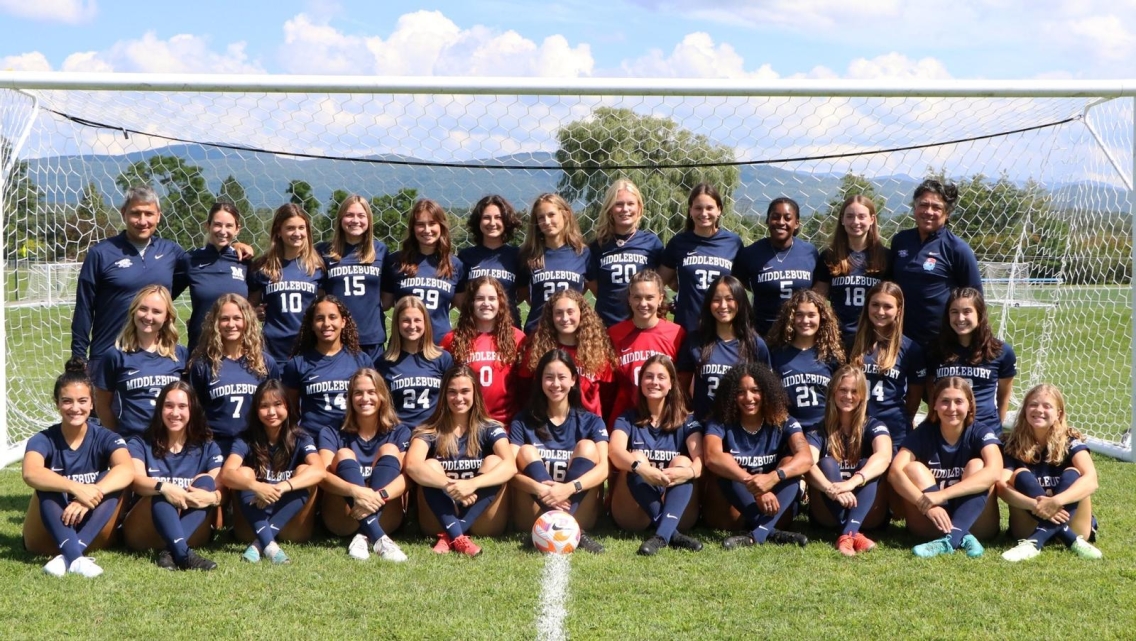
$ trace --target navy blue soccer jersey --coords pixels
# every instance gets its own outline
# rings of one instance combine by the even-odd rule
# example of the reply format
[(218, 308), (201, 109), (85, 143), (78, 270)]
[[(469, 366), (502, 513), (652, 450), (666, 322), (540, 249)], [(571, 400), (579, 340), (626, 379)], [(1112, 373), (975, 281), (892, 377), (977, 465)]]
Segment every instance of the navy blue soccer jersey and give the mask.
[[(96, 361), (112, 349), (121, 330), (133, 298), (145, 285), (160, 284), (172, 292), (184, 289), (184, 274), (176, 270), (185, 251), (174, 241), (153, 236), (142, 257), (123, 232), (118, 235), (102, 241), (90, 248), (83, 262), (77, 284), (76, 304), (73, 314), (71, 329), (71, 350), (73, 356)], [(92, 363), (91, 375), (98, 369), (97, 363)]]
[(362, 469), (364, 481), (368, 480), (372, 474), (373, 466), (377, 459), (380, 447), (385, 444), (394, 444), (400, 452), (405, 452), (408, 448), (411, 435), (411, 428), (404, 423), (399, 423), (386, 433), (376, 435), (370, 439), (365, 439), (357, 433), (346, 433), (341, 429), (333, 427), (326, 427), (321, 430), (318, 437), (318, 449), (330, 451), (334, 454), (340, 449), (350, 449), (354, 454)]
[(43, 456), (46, 468), (70, 480), (83, 484), (94, 484), (100, 475), (109, 469), (111, 456), (117, 450), (127, 448), (125, 440), (119, 435), (95, 423), (88, 422), (86, 435), (78, 447), (72, 449), (63, 434), (61, 424), (56, 424), (32, 436), (27, 443), (26, 451), (38, 453)]
[(310, 350), (289, 359), (284, 366), (282, 380), (284, 385), (299, 392), (300, 425), (315, 439), (324, 427), (338, 428), (342, 425), (350, 399), (347, 397), (349, 380), (358, 370), (372, 365), (364, 353), (353, 354), (344, 348), (333, 355), (326, 356), (315, 350)]
[(438, 341), (451, 330), (450, 313), (454, 296), (464, 289), (464, 264), (455, 256), (451, 257), (452, 275), (448, 278), (440, 277), (437, 272), (438, 259), (436, 254), (422, 257), (417, 264), (417, 275), (412, 277), (403, 274), (400, 268), (400, 251), (388, 254), (387, 264), (384, 268), (383, 281), (383, 291), (394, 295), (395, 301), (409, 295), (414, 295), (421, 299), (428, 311), (434, 340)]
[[(723, 341), (715, 336), (713, 346), (706, 362), (701, 363), (704, 341), (701, 334), (695, 333), (687, 336), (685, 344), (677, 356), (676, 368), (679, 372), (692, 373), (694, 382), (693, 409), (695, 418), (704, 419), (711, 414), (718, 387), (726, 374), (735, 366), (741, 363), (740, 344), (738, 339)], [(755, 341), (757, 361), (766, 365), (771, 365), (770, 354), (765, 341), (755, 334), (750, 338)]]
[[(603, 420), (594, 414), (585, 410), (571, 409), (565, 421), (558, 426), (546, 420), (540, 423), (532, 419), (527, 412), (523, 412), (513, 419), (509, 429), (509, 440), (512, 445), (532, 445), (537, 451), (544, 462), (549, 474), (555, 482), (564, 482), (572, 452), (578, 443), (583, 440), (598, 442), (609, 442), (609, 435)], [(549, 438), (542, 438), (538, 433), (538, 429), (542, 427), (548, 431)]]
[(902, 443), (907, 434), (913, 418), (907, 414), (906, 401), (909, 386), (922, 384), (927, 376), (923, 350), (909, 338), (904, 337), (894, 366), (883, 372), (877, 365), (875, 350), (865, 353), (863, 359), (864, 365), (863, 369), (867, 380), (869, 391), (868, 414), (884, 422), (889, 428), (895, 447)]
[[(465, 278), (467, 283), (483, 276), (495, 278), (502, 286), (506, 294), (515, 325), (520, 328), (522, 322), (517, 301), (517, 295), (519, 267), (519, 248), (512, 245), (503, 245), (493, 250), (480, 244), (460, 250), (458, 256), (465, 269)], [(441, 336), (435, 336), (436, 340), (440, 340)], [(469, 292), (470, 297), (475, 292)]]
[(674, 236), (667, 244), (663, 254), (661, 265), (674, 270), (678, 281), (678, 287), (674, 310), (674, 322), (691, 331), (697, 327), (705, 295), (712, 282), (720, 276), (732, 274), (736, 257), (742, 248), (742, 240), (737, 234), (720, 228), (713, 236), (706, 238), (699, 236), (694, 231), (685, 231)]
[(837, 361), (822, 362), (818, 360), (816, 347), (805, 350), (801, 350), (791, 345), (786, 345), (771, 351), (772, 369), (778, 375), (789, 402), (789, 413), (800, 422), (803, 429), (807, 431), (812, 429), (823, 421), (825, 412), (827, 394), (832, 375), (840, 365)]
[(648, 269), (657, 270), (662, 261), (663, 245), (657, 234), (641, 228), (625, 239), (614, 238), (601, 248), (594, 240), (589, 246), (591, 263), (590, 272), (595, 278), (597, 285), (595, 310), (607, 327), (631, 318), (628, 303), (628, 289), (631, 277), (636, 273)]
[(386, 343), (385, 316), (380, 300), (383, 270), (388, 251), (383, 241), (373, 240), (375, 256), (373, 263), (361, 264), (357, 246), (347, 245), (343, 256), (337, 260), (330, 257), (331, 243), (317, 244), (316, 249), (324, 259), (327, 271), (322, 286), (324, 292), (335, 296), (345, 305), (357, 327), (361, 346), (380, 346)]
[(427, 459), (436, 459), (441, 465), (447, 476), (452, 479), (470, 479), (477, 475), (484, 458), (493, 453), (493, 448), (498, 441), (504, 441), (507, 437), (505, 428), (498, 423), (494, 422), (483, 427), (479, 444), (480, 452), (479, 457), (471, 457), (466, 454), (470, 436), (466, 433), (457, 439), (457, 454), (449, 457), (440, 457), (436, 450), (436, 439), (434, 434), (418, 434), (412, 438), (424, 441), (428, 446)]
[(1046, 462), (1048, 455), (1048, 448), (1043, 449), (1039, 455), (1039, 462), (1034, 464), (1025, 463), (1009, 455), (1004, 453), (1004, 468), (1009, 470), (1026, 469), (1036, 477), (1041, 487), (1045, 489), (1055, 488), (1059, 485), (1062, 475), (1065, 470), (1073, 467), (1073, 457), (1081, 451), (1088, 452), (1089, 448), (1083, 441), (1070, 437), (1068, 451), (1064, 459), (1057, 465)]
[(982, 284), (978, 264), (974, 253), (966, 242), (956, 236), (946, 227), (929, 235), (926, 241), (921, 241), (917, 229), (902, 230), (893, 237), (891, 250), (893, 279), (903, 292), (905, 300), (904, 332), (926, 350), (938, 337), (951, 290), (960, 287), (972, 287), (982, 292)]
[(624, 432), (628, 435), (627, 448), (629, 452), (641, 452), (654, 467), (665, 469), (676, 456), (691, 456), (686, 441), (693, 434), (700, 434), (702, 430), (701, 424), (692, 415), (677, 429), (670, 432), (666, 432), (648, 423), (644, 425), (636, 425), (636, 411), (628, 411), (616, 419), (612, 431)]
[[(858, 458), (854, 457), (850, 464), (840, 459), (838, 463), (842, 479), (846, 480), (851, 477), (854, 472), (861, 467), (861, 463), (874, 453), (873, 441), (880, 436), (890, 436), (890, 432), (884, 423), (868, 416), (862, 428), (861, 441), (861, 447)], [(829, 448), (829, 439), (822, 425), (806, 433), (807, 442), (818, 450), (821, 457), (830, 456)]]
[(733, 268), (733, 274), (753, 292), (753, 305), (756, 330), (763, 335), (767, 334), (775, 321), (783, 304), (795, 291), (812, 287), (819, 262), (819, 255), (815, 246), (800, 239), (794, 239), (788, 249), (777, 251), (767, 237), (757, 241), (739, 252)]
[(1001, 340), (1002, 352), (992, 361), (975, 364), (969, 363), (971, 350), (960, 346), (955, 353), (958, 358), (950, 363), (939, 363), (932, 365), (929, 369), (931, 383), (950, 377), (962, 377), (971, 383), (976, 405), (976, 422), (988, 427), (996, 433), (1000, 433), (1002, 429), (997, 403), (997, 391), (999, 380), (1016, 376), (1016, 356), (1012, 348)]
[(595, 275), (592, 270), (591, 251), (585, 246), (579, 254), (569, 244), (556, 249), (546, 249), (544, 253), (544, 265), (542, 269), (532, 270), (522, 263), (518, 280), (518, 286), (527, 288), (530, 310), (524, 327), (525, 333), (530, 333), (535, 329), (540, 317), (545, 303), (559, 290), (572, 289), (582, 293), (585, 289), (587, 282), (595, 280)]
[(821, 255), (816, 272), (816, 282), (829, 284), (828, 299), (840, 323), (842, 335), (848, 343), (856, 332), (862, 310), (866, 303), (867, 292), (878, 283), (890, 277), (890, 268), (879, 273), (867, 274), (867, 256), (865, 252), (849, 251), (850, 274), (833, 275), (825, 260), (827, 252)]
[(215, 302), (224, 294), (232, 293), (247, 298), (248, 294), (247, 274), (249, 267), (249, 261), (238, 261), (236, 251), (230, 246), (219, 252), (214, 246), (208, 244), (183, 255), (178, 270), (186, 275), (193, 310), (187, 325), (187, 347), (192, 352), (200, 336), (203, 321)]
[(284, 260), (280, 279), (272, 283), (262, 271), (252, 271), (249, 276), (249, 295), (259, 293), (265, 309), (263, 328), (263, 334), (266, 350), (280, 363), (290, 357), (294, 343), (300, 333), (304, 314), (317, 295), (325, 273), (322, 268), (309, 275), (297, 260)]
[(297, 437), (295, 443), (295, 449), (287, 466), (282, 469), (275, 468), (272, 463), (275, 454), (282, 445), (280, 442), (268, 448), (268, 468), (263, 476), (256, 469), (250, 446), (243, 438), (239, 438), (234, 441), (230, 456), (236, 456), (240, 458), (244, 467), (252, 468), (257, 474), (257, 481), (273, 484), (280, 483), (287, 481), (292, 477), (296, 469), (305, 462), (306, 457), (310, 454), (316, 454), (317, 450), (312, 438), (306, 432), (301, 432)]
[(199, 358), (191, 364), (188, 373), (188, 382), (194, 389), (215, 438), (230, 441), (246, 429), (256, 388), (266, 378), (280, 378), (282, 372), (277, 362), (265, 352), (266, 377), (257, 376), (248, 369), (246, 359), (233, 360), (223, 356), (217, 375), (214, 376), (211, 364)]
[(441, 384), (444, 373), (455, 364), (450, 352), (442, 351), (440, 356), (432, 360), (426, 359), (421, 353), (413, 354), (402, 352), (397, 360), (391, 361), (381, 358), (374, 365), (383, 377), (390, 391), (395, 410), (400, 420), (414, 427), (422, 424), (431, 416), (441, 396)]
[(112, 408), (117, 421), (117, 432), (125, 437), (142, 434), (155, 411), (157, 397), (163, 387), (182, 378), (185, 370), (187, 355), (186, 347), (178, 345), (175, 350), (176, 359), (161, 356), (156, 353), (145, 351), (125, 352), (114, 348), (102, 359), (99, 371), (95, 372), (92, 381), (96, 388), (114, 393)]
[(803, 433), (800, 424), (791, 417), (781, 426), (764, 424), (754, 433), (747, 432), (740, 424), (727, 425), (714, 421), (708, 422), (705, 432), (706, 436), (717, 436), (722, 440), (723, 451), (731, 455), (737, 464), (749, 474), (769, 473), (775, 469), (779, 460), (792, 454), (788, 443), (793, 435)]
[(924, 421), (911, 432), (903, 441), (901, 447), (908, 450), (914, 455), (915, 460), (927, 466), (938, 483), (940, 490), (949, 487), (961, 481), (964, 468), (970, 460), (981, 457), (980, 453), (983, 448), (992, 445), (1000, 448), (1001, 443), (997, 435), (990, 429), (973, 424), (964, 430), (959, 440), (953, 445), (947, 443), (943, 437), (939, 425)]
[(178, 453), (168, 452), (162, 457), (155, 457), (151, 443), (146, 442), (140, 437), (132, 437), (127, 444), (131, 457), (143, 463), (147, 477), (155, 479), (160, 482), (174, 484), (182, 488), (188, 488), (197, 476), (221, 467), (223, 462), (221, 448), (211, 440), (206, 442), (203, 446), (188, 446)]

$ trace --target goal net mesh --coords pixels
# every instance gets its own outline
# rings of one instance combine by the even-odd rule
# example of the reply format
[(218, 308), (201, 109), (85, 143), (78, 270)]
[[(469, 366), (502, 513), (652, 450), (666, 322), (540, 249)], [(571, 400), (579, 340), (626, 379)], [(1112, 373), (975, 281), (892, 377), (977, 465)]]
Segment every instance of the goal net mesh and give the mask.
[[(883, 239), (910, 225), (912, 189), (926, 176), (944, 176), (959, 184), (962, 198), (949, 223), (985, 263), (999, 265), (991, 316), (999, 336), (1016, 348), (1018, 368), (1013, 409), (1029, 386), (1056, 382), (1068, 397), (1070, 422), (1108, 448), (1121, 444), (1132, 422), (1131, 207), (1133, 99), (1035, 98), (712, 97), (689, 95), (528, 95), (103, 91), (22, 91), (0, 90), (5, 244), (6, 439), (9, 448), (56, 420), (50, 385), (69, 353), (75, 267), (90, 246), (122, 227), (117, 210), (124, 185), (148, 179), (163, 197), (162, 234), (190, 247), (202, 244), (205, 209), (218, 196), (235, 201), (246, 218), (240, 239), (264, 249), (272, 209), (293, 198), (315, 216), (317, 239), (327, 237), (338, 201), (355, 192), (373, 199), (377, 234), (391, 247), (402, 242), (408, 203), (421, 196), (437, 200), (451, 214), (456, 246), (467, 244), (464, 218), (477, 199), (496, 192), (525, 212), (538, 193), (564, 193), (579, 213), (586, 235), (593, 226), (603, 191), (616, 178), (629, 177), (644, 189), (647, 225), (666, 240), (683, 225), (686, 191), (703, 179), (720, 187), (729, 200), (724, 225), (750, 241), (765, 236), (764, 211), (771, 199), (789, 195), (801, 204), (804, 238), (824, 247), (837, 220), (833, 212), (846, 194), (867, 193), (877, 200)], [(1015, 304), (1015, 298), (1029, 295), (1034, 305)]]

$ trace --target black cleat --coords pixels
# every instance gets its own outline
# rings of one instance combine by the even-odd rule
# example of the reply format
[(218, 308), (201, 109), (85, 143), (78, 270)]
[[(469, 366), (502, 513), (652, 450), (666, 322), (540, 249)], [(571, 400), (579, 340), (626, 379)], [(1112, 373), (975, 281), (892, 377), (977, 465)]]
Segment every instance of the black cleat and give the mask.
[(603, 546), (586, 534), (581, 534), (577, 549), (585, 551), (594, 554), (601, 554), (605, 551)]
[(217, 563), (198, 555), (191, 549), (190, 549), (184, 562), (177, 564), (181, 570), (194, 570), (209, 571), (217, 568)]
[(156, 565), (162, 569), (172, 571), (177, 570), (177, 566), (171, 554), (168, 550), (161, 550), (157, 556)]
[(805, 547), (809, 541), (805, 535), (799, 533), (773, 529), (768, 538), (769, 542), (780, 545), (796, 545), (800, 547)]
[(753, 546), (755, 542), (751, 535), (746, 534), (727, 537), (722, 544), (723, 548), (727, 550), (731, 550), (739, 548)]
[(658, 553), (659, 550), (668, 546), (667, 541), (660, 536), (654, 535), (645, 541), (640, 547), (638, 551), (638, 555), (649, 556), (653, 556)]
[(688, 536), (676, 531), (673, 534), (670, 541), (670, 547), (696, 552), (701, 551), (703, 547), (702, 542), (692, 537)]

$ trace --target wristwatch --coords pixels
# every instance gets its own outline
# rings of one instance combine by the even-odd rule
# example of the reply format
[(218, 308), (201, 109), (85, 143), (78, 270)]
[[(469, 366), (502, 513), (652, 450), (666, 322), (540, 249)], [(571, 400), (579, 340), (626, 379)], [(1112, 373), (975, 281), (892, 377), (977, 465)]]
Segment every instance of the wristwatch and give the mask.
[(784, 481), (786, 478), (786, 474), (783, 469), (779, 468), (778, 467), (775, 471), (779, 480), (780, 481)]
[(641, 460), (635, 460), (632, 464), (630, 468), (630, 472), (637, 473), (637, 469), (640, 465), (641, 464)]
[(389, 493), (384, 489), (379, 489), (378, 493), (380, 497), (383, 501), (388, 501), (389, 499)]
[(160, 496), (163, 485), (163, 481), (158, 481), (155, 486), (154, 489)]
[(573, 480), (573, 485), (575, 493), (577, 493), (582, 492), (584, 488), (583, 488), (582, 484), (579, 480), (575, 480), (574, 482)]

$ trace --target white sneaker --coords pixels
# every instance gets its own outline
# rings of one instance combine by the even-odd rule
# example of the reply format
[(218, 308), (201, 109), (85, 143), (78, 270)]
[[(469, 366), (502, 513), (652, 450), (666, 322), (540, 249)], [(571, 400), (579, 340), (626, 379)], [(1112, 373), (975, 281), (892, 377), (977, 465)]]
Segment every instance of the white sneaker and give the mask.
[(1006, 561), (1017, 562), (1033, 559), (1041, 553), (1033, 540), (1024, 539), (1019, 541), (1016, 546), (1004, 552), (1002, 556)]
[(43, 571), (47, 574), (56, 577), (61, 577), (65, 575), (67, 570), (67, 566), (63, 555), (58, 555), (43, 566)]
[(103, 574), (103, 569), (95, 563), (93, 558), (89, 557), (80, 557), (71, 563), (68, 572), (80, 575), (87, 578), (93, 578)]
[(1096, 560), (1104, 557), (1101, 551), (1082, 537), (1078, 536), (1074, 543), (1069, 546), (1071, 550), (1079, 556), (1083, 558)]
[(367, 537), (360, 532), (353, 537), (348, 546), (348, 554), (353, 558), (360, 560), (365, 560), (369, 559), (370, 553)]
[(407, 556), (393, 540), (388, 535), (383, 535), (373, 546), (374, 551), (383, 561), (398, 562), (404, 562), (408, 560)]

